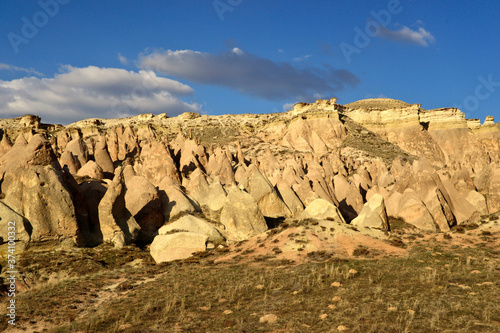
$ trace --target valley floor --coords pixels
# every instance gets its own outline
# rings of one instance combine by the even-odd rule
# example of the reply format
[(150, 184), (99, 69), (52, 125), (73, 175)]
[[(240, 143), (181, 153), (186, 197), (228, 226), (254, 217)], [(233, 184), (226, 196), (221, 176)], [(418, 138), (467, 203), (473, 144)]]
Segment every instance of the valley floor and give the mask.
[[(49, 246), (34, 247), (23, 254), (18, 266), (23, 278), (18, 284), (16, 329), (10, 326), (4, 316), (0, 325), (0, 330), (8, 332), (342, 332), (500, 332), (500, 257), (498, 233), (459, 229), (447, 234), (426, 234), (405, 236), (404, 230), (398, 230), (402, 240), (400, 245), (408, 250), (407, 256), (373, 258), (368, 250), (355, 252), (354, 258), (340, 258), (333, 253), (321, 252), (300, 253), (302, 260), (277, 259), (275, 248), (265, 256), (254, 256), (248, 251), (239, 251), (238, 258), (231, 262), (218, 260), (238, 250), (240, 244), (201, 253), (187, 260), (155, 265), (147, 250), (134, 247), (126, 247), (119, 251), (105, 244), (95, 248), (55, 250)], [(0, 299), (5, 310), (8, 298), (3, 295)]]

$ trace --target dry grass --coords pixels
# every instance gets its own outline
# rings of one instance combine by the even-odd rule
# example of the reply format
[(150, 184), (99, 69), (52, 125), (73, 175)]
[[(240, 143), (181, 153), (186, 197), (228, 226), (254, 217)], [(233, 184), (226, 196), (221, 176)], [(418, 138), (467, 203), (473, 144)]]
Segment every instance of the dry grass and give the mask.
[[(308, 254), (311, 261), (300, 265), (292, 265), (271, 259), (254, 263), (214, 265), (210, 257), (164, 265), (155, 265), (149, 260), (147, 252), (132, 248), (125, 251), (125, 255), (109, 248), (60, 253), (52, 262), (64, 262), (57, 267), (65, 267), (71, 277), (52, 283), (44, 283), (23, 293), (18, 297), (20, 325), (29, 328), (42, 321), (52, 323), (52, 332), (281, 332), (336, 332), (339, 326), (345, 326), (348, 332), (500, 332), (500, 272), (499, 267), (500, 253), (485, 246), (448, 250), (435, 242), (413, 248), (408, 258), (387, 258), (379, 260), (340, 260), (329, 254), (318, 252)], [(83, 270), (74, 270), (72, 263), (78, 255), (83, 255), (79, 262), (104, 260), (107, 264), (83, 274)], [(24, 262), (25, 269), (49, 265), (45, 257), (54, 253), (39, 252), (30, 257), (30, 262)], [(279, 319), (274, 323), (260, 322), (259, 318), (268, 314), (275, 314)], [(124, 264), (137, 259), (143, 259), (141, 268)]]

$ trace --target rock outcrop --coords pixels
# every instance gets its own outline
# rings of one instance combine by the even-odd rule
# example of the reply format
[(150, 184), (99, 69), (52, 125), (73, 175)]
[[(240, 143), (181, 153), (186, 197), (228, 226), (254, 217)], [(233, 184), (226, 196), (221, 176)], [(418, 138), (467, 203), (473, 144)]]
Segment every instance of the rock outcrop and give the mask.
[(310, 219), (325, 220), (329, 220), (334, 221), (338, 223), (345, 223), (345, 221), (337, 207), (331, 203), (323, 199), (316, 199), (308, 205), (300, 216), (300, 220)]
[(224, 225), (225, 229), (223, 232), (227, 239), (234, 241), (240, 241), (263, 232), (267, 230), (267, 225), (263, 215), (255, 199), (249, 194), (234, 187), (228, 194), (226, 202), (221, 212), (220, 223)]
[[(48, 141), (42, 135), (35, 135), (27, 145), (18, 142), (4, 155), (0, 159), (1, 191), (2, 197), (1, 201), (12, 210), (26, 219), (32, 230), (31, 241), (57, 240), (63, 238), (71, 238), (77, 243), (82, 243), (80, 231), (79, 223), (75, 208), (75, 204), (69, 188), (71, 185), (65, 181), (66, 177)], [(89, 221), (79, 221), (83, 224)]]
[(157, 264), (158, 263), (166, 262), (188, 258), (195, 252), (206, 251), (206, 244), (208, 237), (199, 233), (181, 232), (172, 234), (164, 235), (159, 235), (155, 237), (151, 245), (150, 250), (151, 255)]
[(478, 120), (469, 120), (456, 108), (425, 110), (419, 105), (388, 99), (370, 99), (342, 105), (333, 99), (296, 104), (292, 110), (276, 114), (211, 116), (187, 113), (178, 117), (157, 116), (149, 114), (121, 119), (89, 119), (65, 126), (43, 124), (36, 115), (0, 120), (0, 214), (22, 221), (19, 242), (71, 239), (80, 245), (94, 245), (107, 241), (118, 247), (133, 243), (147, 244), (155, 239), (155, 254), (173, 260), (205, 248), (207, 243), (232, 242), (249, 239), (286, 220), (303, 220), (328, 221), (342, 225), (351, 224), (372, 233), (389, 231), (388, 216), (398, 218), (426, 232), (445, 231), (500, 210), (500, 126), (489, 116), (483, 124)]
[(375, 228), (383, 230), (390, 230), (384, 199), (381, 195), (375, 193), (363, 207), (359, 215), (353, 220), (351, 222), (352, 225), (360, 227), (364, 227)]
[(121, 166), (115, 170), (115, 175), (113, 180), (99, 204), (99, 216), (100, 228), (104, 242), (112, 243), (115, 247), (120, 248), (128, 244), (137, 239), (141, 228), (130, 211), (126, 208), (125, 201), (125, 192), (122, 169)]

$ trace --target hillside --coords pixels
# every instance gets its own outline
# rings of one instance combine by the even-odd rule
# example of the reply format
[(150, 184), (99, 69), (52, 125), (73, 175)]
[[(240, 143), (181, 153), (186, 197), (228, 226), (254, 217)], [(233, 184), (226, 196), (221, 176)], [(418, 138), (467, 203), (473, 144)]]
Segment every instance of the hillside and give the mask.
[[(418, 105), (387, 99), (370, 99), (342, 105), (332, 99), (296, 104), (292, 110), (281, 113), (213, 116), (187, 113), (175, 117), (147, 114), (121, 119), (87, 119), (65, 126), (41, 123), (40, 118), (32, 115), (0, 121), (0, 224), (2, 267), (6, 268), (9, 222), (15, 222), (16, 253), (31, 260), (20, 262), (24, 293), (39, 297), (35, 288), (45, 282), (39, 268), (59, 286), (76, 277), (86, 284), (89, 277), (102, 271), (121, 274), (129, 269), (148, 283), (168, 276), (171, 265), (207, 264), (207, 270), (248, 262), (276, 265), (308, 267), (313, 262), (333, 263), (344, 259), (362, 271), (362, 260), (402, 260), (412, 268), (411, 260), (422, 260), (422, 246), (437, 246), (449, 252), (446, 263), (453, 262), (452, 252), (464, 244), (471, 244), (471, 253), (483, 247), (481, 254), (495, 266), (498, 262), (498, 212), (500, 208), (500, 127), (491, 116), (482, 124), (465, 118), (463, 113), (454, 108), (424, 110)], [(336, 279), (351, 280), (342, 265), (333, 265), (335, 273), (303, 276), (317, 281), (322, 288)], [(61, 273), (46, 267), (53, 252), (63, 254)], [(100, 298), (112, 282), (120, 286), (128, 279), (112, 281), (106, 278), (94, 286)], [(80, 312), (78, 305), (78, 330), (93, 314)], [(293, 293), (295, 287), (278, 281), (276, 287)], [(485, 327), (491, 329), (491, 315), (499, 321), (498, 310), (494, 307)], [(491, 280), (498, 272), (492, 267), (485, 279)], [(122, 329), (114, 326), (114, 331), (132, 331), (135, 323)], [(254, 311), (256, 304), (245, 303), (246, 311)], [(32, 309), (22, 308), (33, 316), (43, 315)], [(167, 313), (181, 299), (162, 309)], [(189, 302), (185, 311), (192, 312), (196, 306)], [(430, 267), (437, 272), (446, 269), (440, 265)], [(95, 331), (110, 331), (110, 325), (103, 326)], [(73, 267), (71, 261), (79, 262), (83, 267)], [(56, 298), (63, 297), (57, 290), (52, 290)], [(364, 272), (361, 284), (369, 283)], [(301, 324), (314, 325), (303, 317)], [(463, 280), (468, 271), (459, 270)], [(414, 308), (400, 303), (397, 308)], [(196, 307), (213, 306), (200, 302)], [(366, 331), (367, 327), (360, 324), (358, 330)], [(139, 273), (141, 267), (151, 274)], [(391, 325), (377, 328), (397, 329)], [(21, 318), (28, 327), (26, 314)], [(99, 301), (106, 306), (109, 298)], [(435, 281), (437, 287), (449, 288)], [(30, 264), (39, 262), (37, 270)], [(246, 284), (236, 288), (253, 288)], [(423, 320), (416, 327), (425, 327)], [(478, 270), (490, 269), (483, 265)]]

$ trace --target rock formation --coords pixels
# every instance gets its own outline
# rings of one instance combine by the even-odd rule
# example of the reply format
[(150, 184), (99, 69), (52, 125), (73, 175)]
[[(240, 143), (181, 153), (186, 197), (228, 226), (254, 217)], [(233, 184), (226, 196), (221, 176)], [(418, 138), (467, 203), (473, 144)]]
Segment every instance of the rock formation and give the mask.
[[(337, 223), (389, 230), (391, 218), (400, 218), (418, 228), (429, 232), (444, 231), (500, 209), (500, 126), (489, 116), (482, 126), (480, 120), (468, 119), (456, 108), (425, 110), (419, 105), (388, 99), (371, 99), (343, 105), (332, 99), (296, 104), (292, 110), (276, 114), (208, 116), (189, 113), (171, 118), (151, 114), (121, 119), (91, 119), (64, 126), (44, 124), (35, 115), (0, 121), (0, 217), (20, 221), (19, 242), (72, 239), (79, 245), (109, 242), (119, 247), (135, 242), (155, 244), (154, 255), (162, 261), (181, 257), (204, 248), (218, 232), (224, 241), (240, 241), (261, 233), (285, 220), (332, 220)], [(204, 218), (197, 220), (182, 215), (193, 214)], [(181, 232), (162, 234), (178, 228)], [(171, 249), (166, 260), (164, 249)]]

